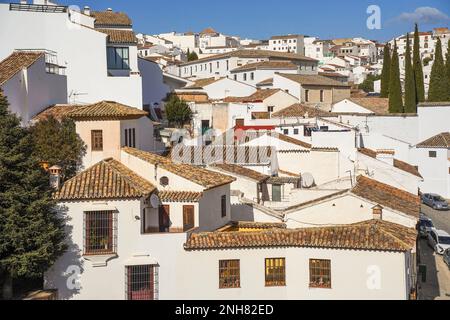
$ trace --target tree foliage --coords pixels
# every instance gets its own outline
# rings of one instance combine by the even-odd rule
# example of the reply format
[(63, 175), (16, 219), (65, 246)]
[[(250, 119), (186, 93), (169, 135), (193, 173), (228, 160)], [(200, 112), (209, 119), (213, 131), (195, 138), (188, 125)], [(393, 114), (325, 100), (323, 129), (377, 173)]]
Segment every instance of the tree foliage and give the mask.
[(45, 161), (52, 165), (59, 165), (62, 169), (63, 178), (66, 180), (72, 178), (82, 166), (82, 161), (86, 151), (86, 147), (84, 143), (76, 133), (75, 124), (71, 119), (65, 118), (61, 122), (52, 117), (46, 119), (38, 122), (31, 128), (34, 147), (34, 156), (41, 161)]
[(417, 102), (424, 102), (425, 100), (424, 77), (423, 72), (423, 68), (420, 53), (420, 46), (419, 31), (417, 23), (415, 26), (414, 40), (413, 57), (413, 67), (415, 80), (416, 94), (416, 98)]
[(443, 59), (442, 51), (442, 47), (440, 38), (438, 38), (434, 57), (434, 61), (431, 72), (430, 79), (430, 83), (428, 95), (428, 101), (434, 102), (445, 101), (450, 101), (450, 84)]
[(165, 110), (167, 118), (170, 123), (174, 124), (178, 127), (182, 127), (185, 124), (190, 122), (192, 118), (192, 112), (190, 108), (187, 103), (181, 100), (177, 95), (173, 94), (169, 96), (168, 102), (165, 105)]
[(446, 69), (448, 82), (450, 83), (450, 39), (448, 42), (446, 57)]
[(389, 97), (390, 74), (391, 58), (390, 45), (387, 43), (384, 48), (383, 69), (382, 68), (381, 81), (381, 90), (380, 97), (385, 98)]
[(395, 41), (391, 62), (390, 73), (389, 97), (389, 113), (403, 113), (404, 111), (402, 97), (402, 91), (400, 79), (399, 60), (397, 49), (397, 45)]
[(407, 35), (407, 43), (405, 61), (405, 113), (417, 113), (416, 85), (415, 84), (414, 72), (412, 67), (411, 54), (411, 50), (409, 38), (409, 32)]
[(359, 85), (359, 89), (360, 89), (367, 93), (374, 92), (374, 82), (381, 79), (381, 76), (369, 75), (368, 75), (364, 81), (364, 82)]
[(199, 59), (197, 53), (194, 51), (190, 52), (189, 49), (187, 55), (188, 62), (195, 61)]
[[(34, 156), (33, 141), (30, 130), (20, 126), (20, 120), (8, 110), (8, 101), (0, 92), (0, 229), (0, 279), (11, 279), (17, 277), (24, 277), (41, 276), (56, 260), (65, 250), (64, 240), (65, 236), (63, 219), (54, 213), (56, 204), (52, 197), (52, 189), (50, 188), (48, 175), (41, 167), (38, 159)], [(3, 285), (10, 284), (10, 281), (4, 281)]]

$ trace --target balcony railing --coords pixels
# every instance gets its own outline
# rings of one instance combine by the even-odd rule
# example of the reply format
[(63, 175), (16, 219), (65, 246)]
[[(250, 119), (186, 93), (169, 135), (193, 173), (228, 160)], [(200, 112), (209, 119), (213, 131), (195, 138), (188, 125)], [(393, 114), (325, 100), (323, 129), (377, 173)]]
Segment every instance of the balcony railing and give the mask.
[(45, 56), (46, 70), (47, 73), (52, 74), (61, 75), (65, 75), (65, 71), (66, 67), (62, 66), (59, 65), (57, 57), (57, 53), (54, 51), (46, 49), (18, 49), (15, 51), (32, 52), (44, 52)]
[(10, 6), (10, 11), (20, 11), (35, 12), (56, 13), (63, 13), (67, 12), (68, 8), (67, 6), (49, 5), (26, 4), (17, 3), (11, 3)]

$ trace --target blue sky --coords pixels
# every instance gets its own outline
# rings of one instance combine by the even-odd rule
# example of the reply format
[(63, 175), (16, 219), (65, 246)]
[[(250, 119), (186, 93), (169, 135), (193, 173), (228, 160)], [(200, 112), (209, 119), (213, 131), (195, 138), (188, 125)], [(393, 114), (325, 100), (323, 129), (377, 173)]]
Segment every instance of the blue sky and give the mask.
[[(295, 33), (318, 36), (323, 39), (331, 38), (359, 36), (371, 39), (386, 40), (403, 33), (412, 28), (414, 20), (420, 20), (421, 24), (420, 29), (424, 31), (440, 26), (450, 26), (450, 0), (339, 0), (322, 0), (318, 1), (288, 0), (267, 1), (261, 0), (231, 0), (225, 1), (203, 0), (179, 0), (163, 1), (133, 0), (55, 0), (62, 4), (73, 4), (81, 7), (88, 5), (97, 10), (103, 10), (109, 7), (116, 11), (125, 11), (133, 20), (135, 31), (152, 34), (170, 31), (199, 31), (210, 26), (222, 33), (244, 37), (263, 39), (275, 34)], [(370, 4), (378, 5), (381, 9), (382, 26), (381, 30), (369, 30), (366, 26), (367, 15), (366, 10)], [(416, 8), (430, 7), (419, 11), (415, 13)]]

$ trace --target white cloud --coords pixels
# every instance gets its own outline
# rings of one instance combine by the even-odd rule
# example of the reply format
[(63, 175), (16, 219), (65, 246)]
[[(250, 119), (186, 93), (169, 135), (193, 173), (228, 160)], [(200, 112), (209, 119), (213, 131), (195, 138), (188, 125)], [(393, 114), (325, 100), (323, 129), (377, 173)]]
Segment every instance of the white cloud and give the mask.
[(413, 12), (405, 12), (399, 15), (395, 20), (399, 21), (412, 23), (431, 24), (439, 23), (449, 21), (450, 17), (446, 14), (435, 8), (431, 7), (419, 7)]

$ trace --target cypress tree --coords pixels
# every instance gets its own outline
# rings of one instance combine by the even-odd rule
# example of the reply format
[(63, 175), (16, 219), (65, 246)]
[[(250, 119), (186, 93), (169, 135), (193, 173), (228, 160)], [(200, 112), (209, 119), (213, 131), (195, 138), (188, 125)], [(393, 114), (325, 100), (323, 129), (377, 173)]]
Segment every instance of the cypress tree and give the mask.
[(383, 67), (381, 77), (381, 92), (380, 96), (383, 98), (388, 98), (389, 96), (389, 87), (391, 58), (390, 47), (389, 43), (386, 43), (384, 50)]
[(402, 97), (402, 91), (400, 79), (399, 63), (399, 59), (397, 49), (397, 45), (395, 41), (393, 53), (391, 61), (390, 72), (389, 97), (389, 113), (403, 113), (404, 111)]
[[(448, 42), (446, 57), (446, 64), (447, 80), (450, 84), (450, 39)], [(449, 91), (448, 100), (450, 100), (450, 93)]]
[(414, 38), (413, 61), (413, 65), (415, 81), (416, 92), (416, 96), (417, 102), (424, 102), (425, 100), (424, 77), (423, 72), (423, 68), (421, 59), (420, 54), (420, 44), (418, 26), (416, 23), (415, 28)]
[(430, 83), (428, 95), (428, 101), (433, 102), (437, 102), (444, 101), (448, 100), (449, 96), (450, 88), (450, 84), (448, 80), (447, 74), (444, 63), (442, 53), (442, 47), (440, 38), (438, 38), (434, 57), (434, 61), (430, 77)]
[(417, 113), (417, 107), (416, 92), (414, 74), (412, 67), (411, 60), (411, 51), (409, 39), (409, 34), (407, 34), (407, 44), (405, 62), (405, 113)]
[(52, 197), (48, 174), (41, 168), (38, 161), (33, 155), (33, 144), (29, 130), (20, 126), (20, 120), (8, 110), (8, 103), (0, 89), (0, 230), (0, 281), (3, 280), (2, 287), (3, 298), (7, 299), (12, 297), (12, 280), (21, 277), (41, 277), (46, 270), (52, 265), (65, 249), (64, 241), (65, 236), (63, 219), (55, 214), (56, 204)]

